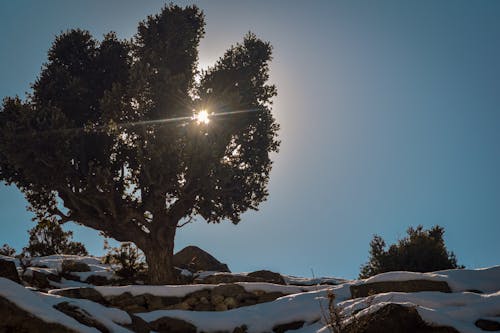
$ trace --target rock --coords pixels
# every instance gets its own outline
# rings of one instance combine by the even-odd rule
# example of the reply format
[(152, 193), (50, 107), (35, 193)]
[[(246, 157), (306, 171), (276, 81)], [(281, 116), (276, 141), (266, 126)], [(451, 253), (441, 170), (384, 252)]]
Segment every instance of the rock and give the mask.
[(17, 283), (21, 283), (17, 270), (17, 269), (14, 262), (9, 260), (0, 259), (0, 277), (6, 278), (11, 280)]
[(258, 271), (252, 272), (247, 275), (249, 277), (253, 277), (262, 279), (263, 282), (265, 282), (284, 285), (286, 284), (285, 281), (282, 276), (278, 273), (273, 272), (268, 270), (260, 270)]
[(285, 324), (277, 325), (273, 327), (273, 332), (278, 333), (282, 333), (291, 330), (296, 330), (303, 327), (303, 326), (305, 322), (303, 321), (296, 321), (294, 322)]
[(352, 298), (365, 297), (376, 294), (388, 292), (411, 292), (434, 291), (450, 293), (451, 289), (445, 281), (419, 280), (410, 280), (406, 281), (388, 281), (368, 283), (350, 286)]
[(54, 305), (54, 308), (63, 313), (73, 318), (84, 325), (95, 328), (103, 333), (109, 333), (110, 331), (102, 324), (97, 321), (88, 313), (83, 309), (76, 307), (78, 306), (71, 305), (67, 302), (64, 302)]
[(130, 317), (132, 321), (132, 323), (128, 325), (123, 325), (123, 326), (136, 333), (148, 333), (150, 332), (150, 328), (147, 322), (145, 321), (141, 318), (132, 314), (129, 314)]
[(210, 302), (215, 306), (224, 302), (224, 296), (216, 294), (214, 295), (212, 295)]
[(211, 255), (210, 254), (195, 246), (188, 246), (180, 251), (174, 255), (173, 259), (173, 263), (176, 267), (188, 270), (192, 272), (203, 271), (209, 271), (230, 272), (228, 266), (220, 262)]
[(77, 333), (71, 329), (56, 323), (48, 323), (28, 312), (20, 308), (15, 304), (6, 299), (0, 297), (0, 332), (33, 333), (43, 333), (47, 332), (56, 333)]
[(194, 283), (211, 284), (231, 283), (242, 282), (264, 282), (263, 279), (256, 277), (251, 277), (244, 275), (222, 274), (214, 274), (208, 276), (203, 279), (195, 279)]
[(277, 298), (285, 296), (285, 294), (278, 292), (272, 292), (270, 293), (265, 293), (259, 296), (258, 299), (258, 303), (270, 302), (276, 300)]
[(222, 303), (218, 304), (215, 307), (215, 311), (224, 311), (228, 310), (228, 308), (226, 304)]
[(221, 295), (225, 297), (236, 297), (240, 294), (246, 293), (246, 290), (241, 286), (237, 284), (223, 284), (212, 289), (212, 293), (211, 291), (212, 296), (219, 295)]
[(35, 268), (31, 267), (25, 272), (24, 279), (28, 282), (33, 286), (40, 289), (51, 289), (52, 287), (49, 281), (60, 282), (61, 278), (59, 275), (54, 274), (51, 270), (42, 268)]
[(234, 297), (228, 297), (224, 299), (224, 303), (223, 304), (227, 306), (228, 309), (232, 309), (237, 307), (238, 304), (237, 303)]
[(94, 285), (98, 286), (109, 285), (109, 281), (105, 276), (97, 275), (91, 275), (87, 277), (87, 278), (84, 282)]
[(62, 263), (62, 268), (61, 268), (63, 273), (72, 272), (88, 272), (90, 271), (90, 267), (85, 263), (80, 261), (72, 260), (63, 260)]
[(445, 327), (431, 326), (422, 320), (416, 309), (412, 307), (407, 307), (397, 304), (391, 303), (381, 308), (377, 311), (364, 316), (355, 321), (352, 322), (344, 328), (343, 332), (348, 333), (368, 333), (391, 332), (420, 333), (460, 333), (452, 327)]
[(500, 322), (488, 319), (480, 319), (475, 322), (475, 324), (476, 326), (485, 331), (500, 331)]
[(69, 298), (86, 299), (99, 303), (107, 305), (107, 302), (101, 294), (93, 288), (81, 287), (83, 288), (70, 288), (55, 290), (51, 291), (51, 294), (67, 297)]
[(145, 295), (132, 296), (132, 294), (126, 291), (125, 293), (112, 297), (106, 300), (113, 306), (129, 312), (135, 313), (140, 312), (146, 312), (148, 307)]
[(197, 328), (193, 325), (185, 321), (178, 319), (166, 317), (161, 318), (156, 320), (150, 323), (149, 324), (150, 328), (155, 331), (161, 333), (197, 333)]

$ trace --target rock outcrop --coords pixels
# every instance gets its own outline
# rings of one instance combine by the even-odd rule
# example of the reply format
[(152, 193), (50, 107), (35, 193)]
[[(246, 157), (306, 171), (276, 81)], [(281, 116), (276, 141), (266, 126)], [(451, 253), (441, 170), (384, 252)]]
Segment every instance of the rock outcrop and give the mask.
[(173, 262), (174, 266), (191, 271), (191, 272), (206, 271), (231, 272), (230, 271), (227, 265), (220, 262), (210, 254), (196, 246), (188, 246), (183, 249), (174, 255)]
[(16, 266), (14, 262), (10, 260), (0, 258), (0, 277), (3, 277), (11, 280), (17, 283), (21, 283), (17, 270)]

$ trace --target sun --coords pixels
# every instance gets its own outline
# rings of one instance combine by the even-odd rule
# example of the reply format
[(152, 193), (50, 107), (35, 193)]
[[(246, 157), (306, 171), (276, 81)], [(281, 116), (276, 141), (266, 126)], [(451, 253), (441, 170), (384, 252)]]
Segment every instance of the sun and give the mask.
[(197, 121), (199, 123), (208, 124), (209, 122), (210, 121), (208, 112), (205, 110), (201, 110), (193, 116), (193, 119)]

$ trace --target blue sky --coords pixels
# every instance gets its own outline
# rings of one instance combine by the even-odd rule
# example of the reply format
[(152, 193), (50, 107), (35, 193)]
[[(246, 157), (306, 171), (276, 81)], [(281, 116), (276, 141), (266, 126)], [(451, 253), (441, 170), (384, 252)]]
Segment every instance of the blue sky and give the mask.
[[(467, 267), (481, 267), (499, 264), (500, 241), (500, 55), (500, 1), (221, 1), (195, 1), (206, 13), (206, 36), (200, 46), (200, 66), (206, 66), (214, 62), (230, 45), (242, 40), (244, 34), (251, 30), (274, 45), (271, 81), (279, 88), (273, 111), (281, 126), (282, 151), (274, 157), (275, 163), (271, 176), (269, 200), (261, 205), (259, 211), (245, 213), (240, 224), (208, 225), (200, 220), (181, 229), (176, 240), (176, 249), (192, 243), (206, 249), (235, 271), (248, 271), (265, 268), (296, 275), (327, 275), (355, 277), (367, 258), (369, 241), (376, 232), (390, 242), (404, 236), (407, 226), (421, 224), (427, 227), (437, 224), (444, 226), (447, 245)], [(0, 3), (0, 96), (23, 95), (37, 76), (54, 36), (67, 28), (86, 28), (98, 37), (111, 30), (123, 38), (130, 38), (135, 32), (138, 22), (161, 8), (162, 1), (37, 1), (19, 0)], [(7, 242), (19, 250), (27, 243), (27, 229), (33, 226), (22, 195), (14, 188), (0, 185), (0, 244)], [(82, 227), (68, 226), (93, 254), (102, 254), (102, 239), (93, 231)]]

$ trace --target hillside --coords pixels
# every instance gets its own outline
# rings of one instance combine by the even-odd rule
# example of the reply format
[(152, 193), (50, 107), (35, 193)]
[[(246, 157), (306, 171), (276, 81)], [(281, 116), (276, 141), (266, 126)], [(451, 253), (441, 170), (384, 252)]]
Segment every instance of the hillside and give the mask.
[(186, 269), (179, 269), (179, 275), (184, 277), (184, 284), (163, 286), (148, 286), (139, 281), (124, 281), (114, 274), (111, 266), (102, 264), (99, 258), (57, 255), (37, 258), (22, 262), (15, 258), (0, 256), (0, 332), (223, 332), (237, 333), (286, 332), (303, 333), (330, 332), (329, 321), (342, 326), (341, 332), (477, 332), (500, 330), (500, 266), (473, 270), (449, 270), (430, 273), (392, 272), (378, 275), (368, 279), (351, 281), (335, 278), (300, 278), (264, 271), (237, 274), (226, 272), (205, 271), (193, 273)]

